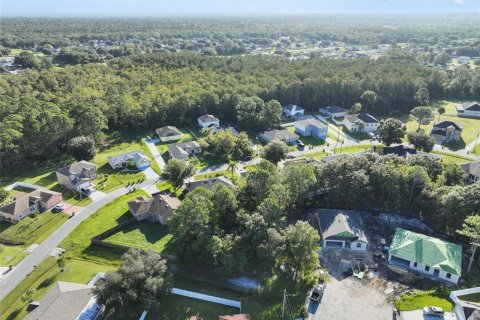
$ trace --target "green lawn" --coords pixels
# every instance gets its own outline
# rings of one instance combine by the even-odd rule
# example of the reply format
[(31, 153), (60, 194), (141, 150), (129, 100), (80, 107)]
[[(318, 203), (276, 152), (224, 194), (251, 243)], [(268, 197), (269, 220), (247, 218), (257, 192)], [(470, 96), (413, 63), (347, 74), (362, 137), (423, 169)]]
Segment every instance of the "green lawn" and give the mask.
[(61, 213), (53, 213), (49, 211), (44, 213), (38, 214), (34, 217), (30, 216), (21, 220), (16, 224), (11, 224), (4, 221), (0, 222), (0, 238), (9, 239), (20, 241), (26, 244), (39, 243), (49, 236), (51, 234), (68, 219), (68, 215)]
[(157, 222), (141, 221), (124, 229), (105, 239), (108, 242), (146, 250), (153, 250), (160, 253), (164, 252), (168, 254), (174, 254), (175, 252), (172, 239), (173, 235), (169, 232), (168, 227)]
[(402, 295), (401, 298), (395, 301), (395, 307), (400, 311), (408, 311), (421, 309), (428, 306), (434, 306), (442, 308), (446, 311), (450, 311), (453, 309), (453, 305), (452, 301), (448, 297), (448, 293), (444, 292), (438, 292), (431, 290), (433, 291), (423, 291), (414, 293), (410, 295)]
[(468, 158), (460, 156), (455, 154), (439, 151), (433, 151), (432, 154), (436, 154), (441, 156), (442, 157), (442, 161), (446, 163), (451, 163), (460, 164), (469, 162), (473, 161)]
[(480, 143), (479, 146), (478, 144), (474, 150), (474, 154), (479, 155), (480, 155)]
[(36, 289), (34, 296), (35, 300), (40, 300), (57, 281), (64, 281), (82, 283), (87, 283), (99, 272), (105, 272), (113, 269), (113, 267), (109, 266), (95, 264), (83, 261), (71, 260), (67, 260), (66, 267), (66, 271), (61, 272), (55, 259), (51, 257), (47, 257), (35, 270), (12, 291), (0, 304), (5, 307), (0, 309), (0, 319), (21, 319), (25, 317), (28, 303), (22, 302), (21, 297), (30, 287)]
[(138, 190), (134, 192), (118, 198), (111, 203), (103, 207), (81, 223), (68, 237), (63, 240), (59, 246), (67, 250), (67, 255), (74, 258), (87, 260), (103, 264), (118, 264), (118, 259), (122, 252), (118, 252), (95, 246), (91, 246), (91, 238), (107, 230), (132, 217), (128, 209), (127, 202), (135, 199), (140, 196), (148, 196), (143, 190)]
[(232, 181), (234, 181), (238, 179), (238, 176), (235, 170), (233, 173), (233, 176), (231, 170), (226, 170), (222, 171), (217, 171), (209, 173), (194, 175), (195, 180), (200, 180), (217, 177), (224, 176)]
[(65, 203), (68, 203), (73, 205), (82, 206), (86, 206), (92, 202), (92, 201), (89, 197), (75, 193), (69, 190), (66, 190), (59, 185), (57, 184), (58, 185), (52, 189), (55, 191), (62, 192), (62, 196)]
[(93, 182), (95, 185), (97, 190), (108, 193), (127, 185), (136, 183), (144, 181), (146, 179), (144, 174), (141, 172), (130, 172), (119, 170), (113, 170), (107, 163), (101, 167), (98, 168), (98, 177)]
[[(360, 141), (365, 140), (370, 140), (370, 138), (367, 133), (361, 132), (350, 132), (346, 127), (342, 127), (342, 131), (346, 134)], [(342, 138), (343, 137), (340, 137), (340, 141)]]
[(25, 258), (28, 254), (25, 250), (25, 246), (20, 246), (0, 245), (0, 266), (4, 266), (15, 265), (17, 264)]
[(355, 153), (359, 152), (366, 151), (370, 150), (372, 147), (372, 145), (360, 145), (341, 147), (339, 143), (337, 147), (335, 153)]

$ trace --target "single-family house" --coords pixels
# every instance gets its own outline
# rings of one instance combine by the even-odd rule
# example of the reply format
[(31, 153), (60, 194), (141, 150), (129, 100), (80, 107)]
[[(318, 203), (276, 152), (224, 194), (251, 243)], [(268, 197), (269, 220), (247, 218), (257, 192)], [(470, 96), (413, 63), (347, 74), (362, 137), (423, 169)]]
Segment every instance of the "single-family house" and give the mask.
[(88, 195), (90, 194), (93, 188), (92, 180), (94, 180), (97, 176), (97, 169), (95, 164), (83, 160), (59, 169), (56, 172), (57, 179), (60, 185), (69, 189), (76, 192), (81, 192)]
[(296, 133), (302, 136), (312, 136), (319, 139), (326, 140), (328, 132), (328, 126), (320, 121), (315, 119), (307, 119), (298, 121), (294, 122), (295, 129), (295, 133)]
[(220, 123), (219, 119), (212, 115), (208, 114), (198, 117), (198, 123), (201, 128), (204, 129), (212, 126), (217, 127), (221, 124)]
[(357, 213), (348, 211), (340, 212), (333, 210), (324, 210), (318, 214), (318, 219), (320, 230), (322, 237), (322, 244), (324, 248), (337, 248), (350, 249), (356, 251), (366, 251), (368, 243), (361, 220)]
[(219, 316), (219, 320), (249, 320), (251, 319), (249, 314), (235, 314), (233, 315), (225, 315)]
[(431, 133), (431, 135), (435, 140), (440, 141), (448, 142), (453, 141), (457, 141), (461, 140), (461, 134), (464, 127), (452, 121), (442, 121), (440, 122), (434, 123)]
[(289, 144), (294, 144), (298, 142), (299, 138), (298, 134), (297, 134), (286, 129), (278, 130), (274, 130), (266, 131), (260, 134), (259, 137), (263, 142), (268, 143), (275, 140), (279, 140)]
[(379, 124), (378, 120), (372, 116), (366, 113), (358, 113), (360, 114), (345, 115), (343, 122), (348, 131), (353, 132), (372, 132), (376, 131)]
[(304, 115), (304, 109), (301, 107), (291, 104), (283, 107), (283, 115), (288, 118), (292, 118), (300, 115)]
[(215, 185), (220, 184), (233, 188), (235, 186), (234, 185), (229, 179), (224, 176), (218, 176), (220, 177), (216, 177), (199, 180), (195, 180), (192, 176), (184, 181), (185, 188), (183, 192), (184, 195), (192, 191), (196, 188), (201, 186), (211, 190), (212, 189), (213, 189)]
[(460, 117), (471, 117), (480, 118), (480, 103), (476, 102), (472, 102), (474, 103), (462, 104), (458, 104), (456, 107), (457, 111), (457, 115)]
[(165, 127), (157, 128), (155, 131), (158, 136), (160, 141), (163, 142), (174, 141), (182, 139), (183, 135), (183, 134), (180, 130), (173, 126), (163, 126)]
[(47, 293), (40, 301), (38, 305), (25, 316), (24, 320), (58, 320), (95, 319), (101, 311), (101, 305), (96, 303), (96, 299), (92, 291), (94, 285), (90, 283), (86, 284), (58, 281)]
[(464, 163), (466, 164), (461, 164), (461, 167), (464, 172), (462, 177), (468, 181), (475, 183), (476, 182), (480, 182), (480, 161), (474, 161), (476, 162)]
[(38, 211), (46, 211), (63, 201), (62, 194), (57, 192), (51, 191), (47, 189), (38, 189), (28, 193), (20, 193), (15, 195), (13, 201), (0, 207), (0, 219), (10, 222), (15, 223), (24, 218)]
[(147, 220), (160, 222), (161, 224), (165, 224), (170, 217), (174, 212), (180, 205), (180, 200), (170, 195), (158, 192), (153, 194), (151, 198), (141, 197), (129, 202), (128, 203), (129, 210), (134, 217), (139, 221), (149, 219)]
[(190, 141), (186, 142), (168, 145), (168, 151), (171, 158), (182, 160), (188, 160), (189, 155), (199, 154), (203, 151), (200, 145), (197, 141)]
[(425, 235), (400, 228), (397, 228), (389, 250), (388, 260), (389, 264), (406, 269), (411, 270), (451, 282), (456, 284), (461, 276), (462, 256), (462, 247), (455, 244)]
[(328, 107), (320, 108), (319, 111), (323, 116), (333, 118), (339, 118), (344, 117), (348, 115), (348, 110), (339, 106), (326, 106)]
[(480, 319), (480, 303), (477, 302), (480, 295), (480, 287), (473, 287), (475, 288), (470, 288), (452, 291), (450, 293), (450, 298), (455, 304), (454, 311), (456, 315), (458, 320), (476, 320)]
[(321, 160), (323, 163), (328, 164), (328, 163), (341, 161), (345, 159), (349, 159), (355, 157), (351, 154), (345, 153), (337, 153), (339, 154), (335, 154), (323, 157)]
[(416, 149), (407, 147), (404, 145), (398, 145), (396, 146), (386, 147), (380, 148), (374, 147), (374, 151), (375, 151), (379, 150), (381, 155), (387, 155), (391, 154), (396, 155), (400, 157), (407, 158), (413, 155), (416, 155), (417, 153)]
[(140, 150), (138, 151), (129, 152), (108, 157), (108, 161), (110, 165), (113, 169), (118, 169), (123, 168), (130, 162), (135, 165), (136, 168), (141, 169), (146, 168), (150, 166), (150, 162), (149, 158), (145, 155), (143, 151)]

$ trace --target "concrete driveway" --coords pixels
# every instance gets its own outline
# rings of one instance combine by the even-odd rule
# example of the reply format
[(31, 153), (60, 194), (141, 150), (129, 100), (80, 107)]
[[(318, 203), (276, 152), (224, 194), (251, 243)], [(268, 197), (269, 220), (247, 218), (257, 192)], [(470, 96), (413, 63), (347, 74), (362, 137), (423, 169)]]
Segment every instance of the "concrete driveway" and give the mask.
[(92, 192), (89, 196), (92, 200), (93, 201), (98, 201), (98, 200), (103, 198), (107, 196), (107, 194), (103, 192), (96, 190)]
[(393, 307), (387, 302), (385, 294), (373, 285), (365, 284), (359, 279), (351, 277), (340, 280), (331, 277), (327, 283), (322, 300), (318, 306), (314, 304), (309, 304), (308, 308), (309, 314), (308, 320), (329, 320), (333, 319), (338, 320), (381, 320), (392, 319), (393, 313)]
[(145, 175), (146, 179), (158, 179), (161, 177), (150, 167), (149, 167), (145, 169), (141, 172)]
[(81, 212), (82, 211), (84, 207), (80, 206), (73, 205), (66, 203), (65, 202), (65, 207), (63, 212), (71, 216), (72, 216), (73, 213), (77, 214)]
[(148, 141), (146, 140), (144, 140), (152, 155), (154, 159), (157, 163), (160, 169), (163, 170), (166, 165), (166, 164), (161, 155), (156, 145), (156, 143), (160, 142), (160, 140), (158, 139), (152, 139)]
[[(413, 311), (405, 311), (401, 312), (399, 317), (397, 318), (400, 320), (438, 320), (443, 318), (432, 316), (424, 316), (422, 310), (415, 310)], [(456, 320), (458, 319), (454, 312), (447, 312), (449, 313), (445, 313), (444, 320)]]

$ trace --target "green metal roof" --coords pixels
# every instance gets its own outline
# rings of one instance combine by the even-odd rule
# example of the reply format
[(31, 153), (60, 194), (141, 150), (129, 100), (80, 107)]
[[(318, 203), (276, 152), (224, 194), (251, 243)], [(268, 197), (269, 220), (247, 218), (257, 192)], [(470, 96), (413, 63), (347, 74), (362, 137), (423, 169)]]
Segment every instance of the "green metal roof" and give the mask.
[(462, 252), (462, 247), (442, 240), (406, 230), (401, 228), (397, 228), (390, 247), (389, 253), (395, 256), (419, 263), (451, 273), (460, 276), (461, 274)]

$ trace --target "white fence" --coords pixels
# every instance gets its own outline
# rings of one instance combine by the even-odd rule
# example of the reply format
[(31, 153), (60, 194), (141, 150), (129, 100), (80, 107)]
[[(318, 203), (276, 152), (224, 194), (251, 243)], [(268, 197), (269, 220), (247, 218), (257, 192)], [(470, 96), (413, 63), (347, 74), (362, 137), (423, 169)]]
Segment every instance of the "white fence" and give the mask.
[(180, 289), (176, 288), (172, 288), (172, 294), (178, 295), (195, 299), (197, 299), (210, 302), (228, 306), (237, 308), (241, 309), (241, 302), (239, 301), (231, 300), (204, 294), (199, 293)]
[(24, 182), (23, 182), (18, 181), (14, 183), (6, 187), (5, 186), (5, 190), (10, 191), (17, 187), (21, 187), (33, 189), (46, 189), (40, 186)]

